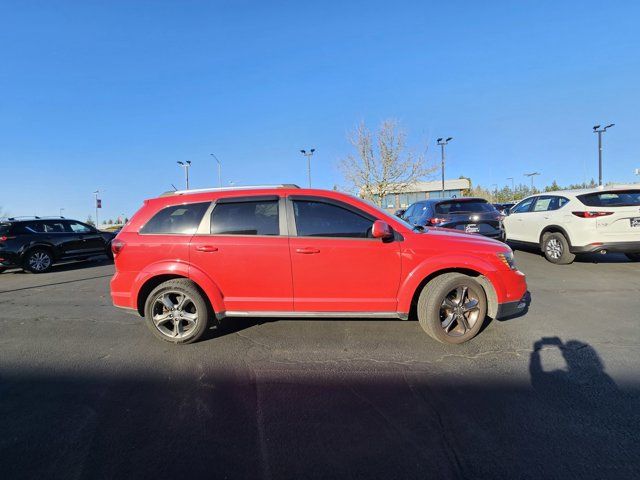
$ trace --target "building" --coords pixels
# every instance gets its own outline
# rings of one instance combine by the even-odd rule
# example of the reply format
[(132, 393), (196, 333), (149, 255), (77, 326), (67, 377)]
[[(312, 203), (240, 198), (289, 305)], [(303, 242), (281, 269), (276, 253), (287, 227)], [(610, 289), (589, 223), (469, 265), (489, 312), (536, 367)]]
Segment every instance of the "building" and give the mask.
[(402, 193), (394, 193), (386, 195), (381, 203), (382, 207), (392, 211), (400, 209), (405, 209), (414, 202), (430, 198), (441, 198), (445, 197), (457, 198), (467, 195), (471, 187), (469, 179), (464, 178), (460, 179), (445, 180), (445, 185), (444, 196), (442, 190), (442, 181), (418, 182), (408, 187), (402, 189)]

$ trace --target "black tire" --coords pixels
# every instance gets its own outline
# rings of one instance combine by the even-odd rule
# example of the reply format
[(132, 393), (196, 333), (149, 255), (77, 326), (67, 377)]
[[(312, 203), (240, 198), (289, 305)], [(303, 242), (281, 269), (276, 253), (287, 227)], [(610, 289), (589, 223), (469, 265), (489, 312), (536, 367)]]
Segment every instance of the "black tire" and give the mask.
[[(212, 316), (208, 301), (193, 282), (187, 279), (173, 279), (160, 284), (150, 293), (145, 302), (145, 320), (148, 327), (156, 337), (167, 342), (177, 344), (187, 344), (195, 342), (206, 332)], [(180, 306), (181, 296), (185, 296), (188, 300), (183, 309), (175, 308)], [(193, 322), (187, 319), (187, 315), (196, 317)], [(167, 303), (174, 304), (174, 311), (168, 307)], [(159, 321), (154, 320), (154, 314), (156, 319), (163, 319)]]
[(626, 253), (625, 255), (630, 261), (635, 262), (640, 262), (640, 253)]
[(551, 233), (544, 233), (541, 244), (541, 248), (544, 255), (549, 262), (556, 264), (569, 264), (573, 262), (575, 258), (575, 254), (571, 253), (569, 243), (563, 234), (558, 232), (553, 232)]
[(23, 268), (33, 273), (44, 273), (50, 270), (54, 263), (54, 259), (51, 251), (45, 248), (35, 248), (26, 253), (24, 259)]
[[(487, 301), (486, 294), (483, 288), (474, 278), (464, 274), (456, 273), (447, 273), (437, 277), (425, 285), (421, 292), (418, 300), (417, 311), (419, 322), (424, 331), (437, 341), (448, 344), (459, 344), (469, 341), (478, 334), (485, 320), (487, 311)], [(467, 296), (462, 295), (461, 300), (457, 304), (470, 305), (466, 300), (477, 300), (477, 306), (464, 318), (449, 320), (458, 310), (448, 307), (444, 303), (456, 305), (456, 299), (451, 294), (455, 292), (457, 296), (459, 288), (466, 288)]]

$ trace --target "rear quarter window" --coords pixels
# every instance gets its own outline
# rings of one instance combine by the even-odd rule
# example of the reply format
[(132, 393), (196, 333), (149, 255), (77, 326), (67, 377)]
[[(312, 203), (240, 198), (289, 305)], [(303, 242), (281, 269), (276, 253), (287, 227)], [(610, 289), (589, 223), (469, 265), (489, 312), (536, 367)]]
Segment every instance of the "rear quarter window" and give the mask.
[(140, 230), (140, 234), (194, 234), (196, 231), (203, 217), (205, 212), (209, 206), (210, 202), (176, 205), (164, 208), (154, 215)]
[(597, 192), (581, 195), (577, 197), (584, 205), (595, 207), (610, 207), (633, 206), (640, 206), (640, 189), (630, 189), (628, 190), (622, 190)]

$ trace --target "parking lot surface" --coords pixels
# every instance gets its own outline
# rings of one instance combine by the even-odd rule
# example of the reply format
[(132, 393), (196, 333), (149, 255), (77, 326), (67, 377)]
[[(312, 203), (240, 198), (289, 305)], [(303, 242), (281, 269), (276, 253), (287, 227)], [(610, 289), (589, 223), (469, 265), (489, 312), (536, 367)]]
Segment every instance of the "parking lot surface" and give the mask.
[(155, 340), (141, 319), (111, 307), (108, 285), (114, 266), (105, 261), (60, 265), (47, 274), (34, 275), (15, 270), (0, 275), (0, 468), (4, 478), (547, 478), (631, 478), (640, 475), (640, 379), (640, 267), (621, 256), (589, 256), (567, 266), (554, 266), (534, 252), (516, 252), (517, 265), (526, 273), (533, 301), (526, 316), (490, 323), (478, 337), (463, 346), (440, 345), (423, 333), (416, 321), (230, 319), (198, 344), (177, 347)]

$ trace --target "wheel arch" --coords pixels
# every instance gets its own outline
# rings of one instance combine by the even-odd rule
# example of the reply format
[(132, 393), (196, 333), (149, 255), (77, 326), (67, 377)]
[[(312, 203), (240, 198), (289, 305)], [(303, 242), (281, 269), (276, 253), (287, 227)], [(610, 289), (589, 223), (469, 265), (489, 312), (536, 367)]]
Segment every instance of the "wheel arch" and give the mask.
[(58, 260), (58, 255), (56, 249), (52, 244), (42, 243), (35, 243), (24, 246), (23, 249), (19, 254), (20, 264), (26, 260), (26, 256), (32, 251), (37, 249), (41, 249), (46, 250), (51, 254), (54, 261)]
[(572, 247), (571, 239), (566, 229), (558, 225), (549, 225), (545, 227), (541, 232), (539, 238), (539, 245), (542, 250), (542, 244), (543, 238), (546, 233), (561, 233), (565, 238), (570, 247)]
[(464, 267), (450, 267), (437, 270), (432, 272), (424, 278), (421, 281), (415, 289), (411, 301), (411, 314), (415, 319), (416, 308), (420, 294), (425, 286), (436, 278), (444, 274), (451, 273), (459, 273), (467, 275), (478, 281), (484, 290), (487, 298), (487, 314), (490, 318), (495, 319), (498, 311), (498, 299), (495, 287), (491, 281), (482, 273), (475, 269)]

